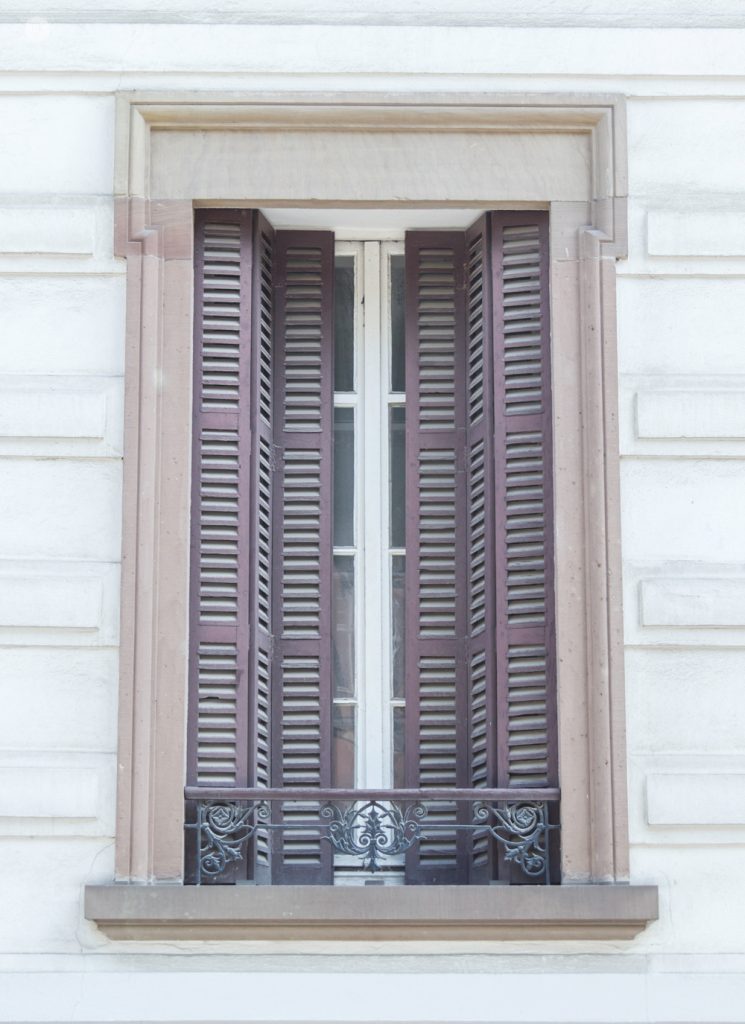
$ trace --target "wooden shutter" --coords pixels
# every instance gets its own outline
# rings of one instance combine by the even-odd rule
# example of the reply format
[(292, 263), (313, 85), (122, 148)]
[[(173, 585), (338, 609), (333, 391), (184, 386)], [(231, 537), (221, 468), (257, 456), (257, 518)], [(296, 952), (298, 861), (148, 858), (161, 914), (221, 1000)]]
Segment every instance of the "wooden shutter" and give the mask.
[[(540, 212), (492, 213), (480, 218), (467, 233), (468, 249), (467, 287), (469, 364), (467, 448), (468, 506), (470, 761), (472, 787), (540, 787), (557, 785), (555, 690), (550, 347), (548, 288), (548, 215)], [(497, 876), (514, 881), (526, 881), (517, 869), (506, 863), (493, 843), (477, 838), (472, 849), (471, 881), (487, 881)]]
[[(331, 786), (331, 628), (332, 528), (333, 316), (334, 245), (332, 232), (287, 231), (276, 234), (275, 281), (275, 427), (274, 610), (275, 632), (272, 693), (272, 786), (309, 789), (310, 801), (285, 802), (275, 808), (275, 819), (287, 826), (301, 826), (309, 819), (318, 822), (319, 804), (312, 801), (312, 789)], [(321, 840), (316, 827), (288, 828), (274, 834), (272, 881), (299, 884), (331, 883), (333, 866), (331, 844)]]
[[(268, 784), (268, 659), (271, 648), (270, 585), (271, 457), (271, 293), (272, 229), (256, 211), (198, 211), (196, 215), (191, 572), (190, 576), (190, 685), (187, 784), (225, 789)], [(253, 875), (259, 863), (266, 860), (266, 842), (253, 843), (244, 862), (222, 876), (220, 882)]]
[[(495, 628), (496, 622), (495, 584), (495, 514), (496, 492), (494, 453), (494, 409), (495, 405), (492, 309), (492, 262), (489, 215), (484, 215), (466, 232), (467, 378), (467, 406), (466, 429), (468, 617), (466, 651), (468, 679), (468, 741), (469, 787), (474, 788), (497, 787), (496, 674)], [(486, 833), (474, 837), (470, 851), (470, 882), (486, 884), (495, 877), (496, 846)]]
[[(188, 784), (226, 788), (268, 786), (307, 789), (311, 798), (274, 805), (274, 821), (290, 827), (282, 835), (259, 832), (244, 861), (221, 879), (330, 884), (333, 871), (331, 847), (319, 838), (313, 789), (331, 787), (331, 666), (333, 323), (333, 235), (325, 232), (278, 232), (255, 211), (199, 211), (196, 218), (195, 353)], [(547, 214), (487, 213), (467, 232), (413, 232), (406, 239), (407, 444), (406, 672), (406, 786), (423, 789), (546, 786), (557, 785)], [(490, 842), (451, 830), (425, 840), (406, 856), (408, 882), (484, 882), (513, 875)], [(429, 820), (448, 825), (470, 820), (470, 808), (444, 800), (430, 807)]]
[[(271, 780), (271, 675), (273, 648), (273, 627), (272, 586), (274, 497), (273, 492), (274, 459), (273, 446), (274, 417), (273, 380), (275, 371), (273, 357), (273, 273), (275, 238), (273, 229), (262, 215), (257, 213), (255, 217), (252, 275), (252, 354), (251, 373), (253, 406), (252, 425), (250, 609), (250, 721), (254, 726), (249, 730), (247, 752), (251, 784), (259, 789), (269, 787)], [(267, 832), (259, 831), (256, 835), (254, 877), (257, 882), (270, 881), (270, 849)]]
[[(407, 787), (426, 789), (557, 786), (554, 642), (552, 485), (547, 213), (487, 213), (466, 232), (410, 233), (406, 240), (407, 449), (406, 710)], [(485, 883), (497, 878), (525, 881), (486, 835), (470, 838), (443, 831), (437, 840), (425, 840), (407, 855), (407, 882)], [(471, 807), (441, 802), (428, 815), (429, 822), (470, 822)]]
[[(467, 740), (467, 685), (464, 641), (466, 633), (466, 518), (458, 512), (466, 507), (464, 456), (466, 353), (465, 346), (464, 235), (460, 232), (411, 232), (406, 235), (406, 438), (407, 462), (406, 591), (406, 785), (410, 788), (451, 788), (468, 785)], [(463, 873), (467, 845), (456, 832), (443, 831), (435, 838), (424, 839), (406, 855), (406, 873), (409, 883), (455, 883)], [(453, 802), (442, 801), (429, 805), (428, 821), (455, 825), (458, 810)]]
[(555, 630), (553, 563), (553, 517), (549, 285), (548, 213), (538, 212), (491, 214), (491, 245), (493, 264), (493, 303), (495, 406), (495, 460), (497, 485), (496, 532), (497, 671), (498, 687), (498, 785), (503, 786), (558, 786), (556, 741)]

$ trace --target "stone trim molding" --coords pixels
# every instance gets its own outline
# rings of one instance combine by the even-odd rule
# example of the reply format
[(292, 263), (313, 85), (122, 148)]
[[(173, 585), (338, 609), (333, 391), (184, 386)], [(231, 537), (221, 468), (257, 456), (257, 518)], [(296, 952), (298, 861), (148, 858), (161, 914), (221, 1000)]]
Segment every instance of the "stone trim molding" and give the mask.
[[(168, 151), (159, 151), (158, 141), (183, 135), (191, 136), (198, 157), (197, 178), (201, 172), (201, 196), (192, 188), (186, 199), (207, 205), (298, 205), (323, 205), (307, 186), (308, 167), (303, 166), (303, 183), (297, 196), (248, 194), (236, 167), (232, 194), (215, 194), (214, 179), (220, 166), (238, 154), (241, 140), (280, 134), (315, 135), (323, 133), (366, 134), (462, 134), (498, 136), (503, 145), (514, 137), (524, 146), (529, 140), (548, 135), (584, 139), (588, 149), (583, 181), (577, 180), (592, 208), (587, 223), (599, 231), (618, 259), (627, 256), (627, 176), (625, 103), (621, 96), (600, 94), (460, 93), (226, 93), (122, 93), (117, 94), (117, 123), (114, 184), (116, 198), (174, 199), (187, 182), (194, 182), (193, 167), (158, 167), (158, 161), (168, 162)], [(487, 169), (490, 177), (489, 195), (470, 199), (506, 208), (513, 202), (524, 207), (541, 178), (538, 168), (524, 166)], [(451, 196), (435, 194), (419, 200), (394, 192), (398, 205), (452, 205)], [(230, 138), (221, 162), (211, 158), (210, 134), (221, 149), (227, 132)], [(389, 205), (376, 196), (374, 201), (357, 200), (354, 205)], [(546, 193), (538, 201), (545, 203), (568, 197)], [(328, 178), (329, 164), (324, 153), (321, 170)], [(340, 194), (326, 200), (340, 206)], [(269, 180), (276, 179), (275, 168), (270, 168)], [(510, 201), (510, 191), (519, 198)]]
[(480, 887), (434, 886), (389, 887), (237, 886), (153, 886), (113, 884), (85, 888), (85, 912), (108, 936), (118, 939), (234, 939), (394, 940), (587, 939), (631, 939), (658, 916), (657, 888), (653, 886), (606, 885), (600, 886), (502, 886)]
[[(196, 205), (259, 206), (269, 200), (291, 206), (539, 206), (550, 210), (552, 243), (551, 285), (554, 398), (557, 622), (559, 681), (559, 744), (563, 810), (562, 875), (565, 882), (620, 882), (628, 877), (625, 736), (622, 647), (615, 315), (615, 259), (627, 252), (624, 101), (613, 96), (448, 94), (128, 94), (118, 96), (116, 254), (127, 259), (127, 325), (124, 514), (116, 878), (128, 881), (177, 881), (181, 879), (187, 649), (193, 210)], [(306, 145), (320, 166), (333, 169), (344, 157), (345, 179), (356, 179), (348, 161), (368, 152), (371, 132), (385, 149), (385, 163), (396, 181), (378, 176), (373, 199), (350, 198), (339, 175), (313, 179), (313, 159), (276, 197), (249, 190), (268, 180), (284, 144)], [(431, 152), (452, 152), (454, 133), (468, 146), (470, 178), (456, 198), (448, 176), (410, 163), (419, 143)], [(268, 178), (252, 179), (245, 153), (253, 152)], [(494, 142), (510, 148), (511, 160), (493, 164)], [(549, 165), (529, 158), (538, 144)]]

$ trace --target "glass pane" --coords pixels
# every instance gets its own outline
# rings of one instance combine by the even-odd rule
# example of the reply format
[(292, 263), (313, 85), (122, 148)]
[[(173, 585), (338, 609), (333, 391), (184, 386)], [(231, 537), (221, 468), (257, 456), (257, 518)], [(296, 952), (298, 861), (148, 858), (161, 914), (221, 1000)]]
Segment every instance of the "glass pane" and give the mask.
[(354, 410), (350, 408), (334, 408), (334, 437), (333, 484), (334, 498), (333, 521), (333, 546), (353, 546), (354, 542)]
[(391, 308), (390, 312), (391, 344), (391, 392), (405, 392), (405, 325), (404, 302), (404, 255), (392, 255), (390, 259), (390, 296)]
[(391, 641), (392, 645), (391, 654), (392, 691), (393, 697), (400, 698), (404, 696), (404, 676), (405, 626), (405, 556), (392, 556), (391, 583)]
[(335, 318), (334, 387), (336, 392), (354, 392), (354, 258), (350, 256), (336, 256), (335, 261)]
[(392, 709), (393, 715), (393, 788), (405, 788), (406, 784), (405, 769), (405, 707), (395, 705)]
[(401, 548), (405, 546), (405, 407), (395, 406), (390, 409), (390, 532), (391, 536), (390, 543), (391, 548)]
[(332, 656), (333, 688), (335, 697), (353, 697), (355, 692), (354, 653), (354, 556), (337, 556), (333, 557), (332, 626)]
[(336, 788), (353, 788), (355, 784), (355, 707), (351, 705), (345, 705), (335, 704), (333, 708), (333, 717), (332, 728), (333, 734), (332, 757), (332, 786)]

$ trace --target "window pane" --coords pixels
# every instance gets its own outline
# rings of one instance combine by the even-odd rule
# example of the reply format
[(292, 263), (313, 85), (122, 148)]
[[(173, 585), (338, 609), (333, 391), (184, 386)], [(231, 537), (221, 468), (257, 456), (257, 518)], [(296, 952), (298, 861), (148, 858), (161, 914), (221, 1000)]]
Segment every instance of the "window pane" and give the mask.
[(405, 788), (406, 784), (405, 769), (405, 707), (395, 705), (392, 709), (393, 715), (393, 788)]
[(335, 261), (335, 333), (334, 366), (335, 392), (354, 392), (354, 258), (350, 256), (336, 256)]
[(404, 255), (392, 255), (390, 259), (390, 294), (391, 308), (390, 312), (391, 346), (391, 392), (405, 392), (405, 336), (404, 291)]
[(391, 657), (392, 693), (394, 697), (399, 698), (404, 697), (405, 609), (405, 556), (393, 556), (391, 570)]
[(332, 786), (336, 788), (353, 788), (355, 784), (355, 707), (351, 705), (343, 705), (335, 704), (333, 708), (333, 721), (332, 725), (333, 735), (332, 760)]
[(400, 406), (390, 408), (390, 521), (391, 547), (400, 548), (405, 546), (405, 408)]
[(354, 556), (337, 556), (333, 557), (332, 631), (332, 656), (333, 688), (335, 697), (353, 697), (355, 692), (354, 653)]
[(333, 521), (333, 546), (353, 546), (354, 542), (354, 410), (350, 408), (334, 408), (334, 439), (333, 484), (334, 498)]

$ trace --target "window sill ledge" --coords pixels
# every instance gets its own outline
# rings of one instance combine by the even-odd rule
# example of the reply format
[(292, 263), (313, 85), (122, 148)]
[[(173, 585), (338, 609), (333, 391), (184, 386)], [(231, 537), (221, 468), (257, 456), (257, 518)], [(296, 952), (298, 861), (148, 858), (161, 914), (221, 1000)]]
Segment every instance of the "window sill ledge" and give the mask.
[(345, 940), (622, 939), (631, 939), (659, 915), (656, 886), (602, 885), (454, 887), (446, 886), (385, 887), (288, 887), (151, 885), (120, 883), (85, 888), (85, 915), (113, 939), (341, 939)]

